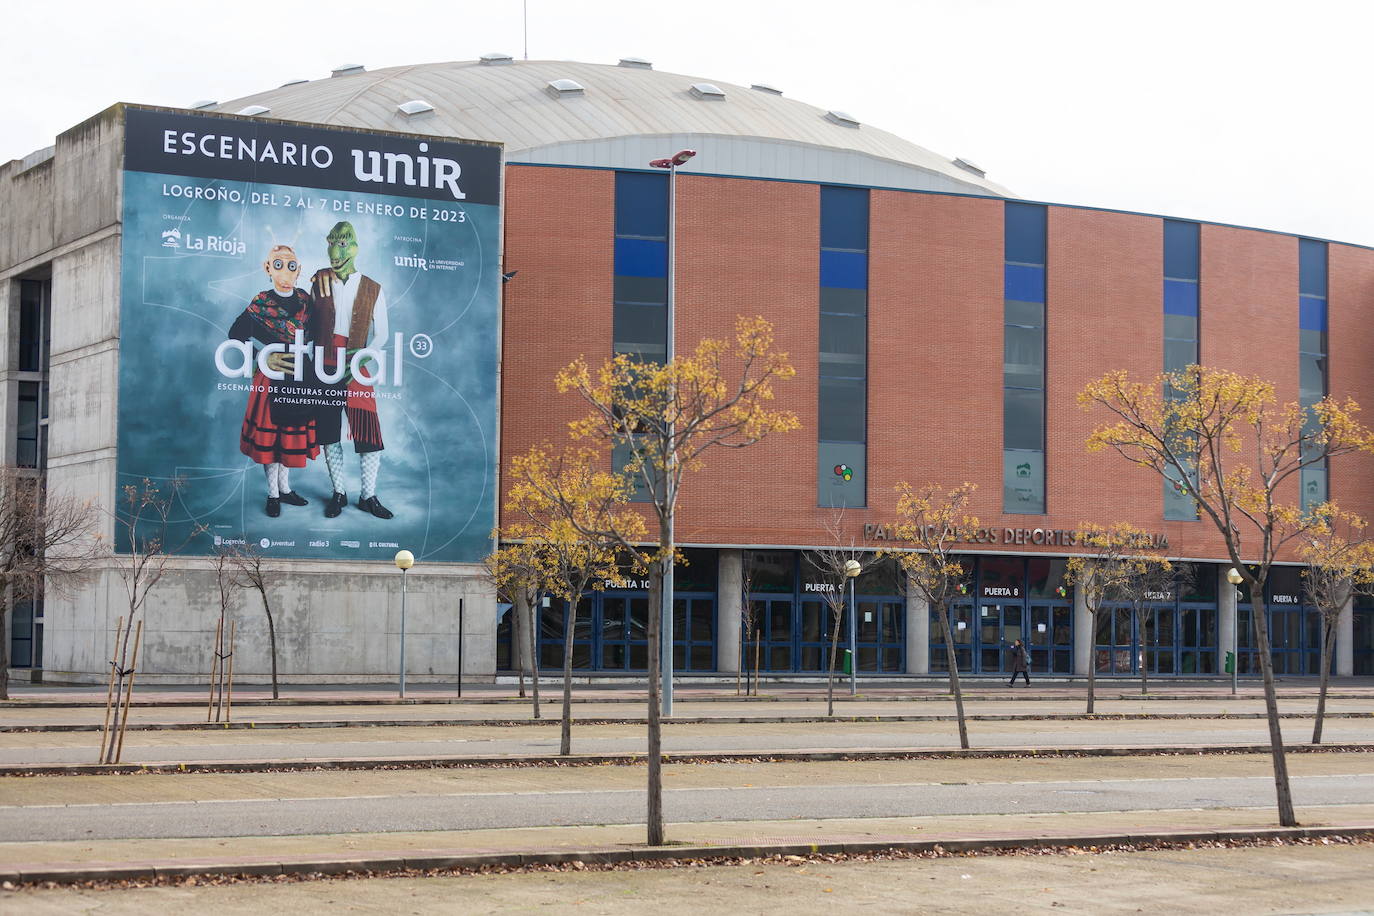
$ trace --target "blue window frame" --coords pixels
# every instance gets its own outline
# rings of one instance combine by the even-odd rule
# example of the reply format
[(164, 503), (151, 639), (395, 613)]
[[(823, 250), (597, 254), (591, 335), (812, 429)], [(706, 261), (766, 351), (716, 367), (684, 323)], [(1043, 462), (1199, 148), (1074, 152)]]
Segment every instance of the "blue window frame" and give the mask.
[[(1328, 251), (1326, 243), (1308, 239), (1299, 239), (1299, 344), (1300, 404), (1308, 409), (1324, 398), (1329, 390), (1327, 294), (1328, 284)], [(1308, 450), (1304, 456), (1318, 459), (1301, 471), (1301, 505), (1305, 511), (1329, 499), (1329, 468), (1324, 456), (1317, 450)], [(1308, 412), (1308, 427), (1315, 430), (1316, 416)]]

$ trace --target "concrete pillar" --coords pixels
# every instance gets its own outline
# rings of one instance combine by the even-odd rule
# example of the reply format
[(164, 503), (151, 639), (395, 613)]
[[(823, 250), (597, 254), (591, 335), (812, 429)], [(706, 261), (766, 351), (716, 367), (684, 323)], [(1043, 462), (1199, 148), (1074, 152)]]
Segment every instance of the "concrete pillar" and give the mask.
[(718, 564), (716, 647), (717, 671), (725, 673), (736, 673), (740, 671), (742, 602), (742, 554), (740, 550), (720, 550)]
[(1335, 649), (1336, 661), (1335, 674), (1346, 678), (1354, 675), (1354, 644), (1353, 594), (1346, 601), (1340, 612), (1337, 622), (1337, 629)]
[(1095, 629), (1093, 617), (1089, 611), (1083, 596), (1083, 588), (1075, 588), (1073, 602), (1074, 635), (1073, 648), (1073, 674), (1086, 677), (1093, 662), (1094, 653)]
[(1215, 670), (1219, 673), (1224, 673), (1226, 653), (1234, 651), (1237, 644), (1237, 628), (1238, 624), (1237, 603), (1237, 588), (1228, 581), (1226, 575), (1231, 566), (1224, 564), (1216, 567), (1218, 604), (1218, 660)]
[(922, 593), (908, 580), (906, 587), (906, 660), (905, 669), (907, 674), (929, 674), (929, 652), (930, 618), (928, 602)]

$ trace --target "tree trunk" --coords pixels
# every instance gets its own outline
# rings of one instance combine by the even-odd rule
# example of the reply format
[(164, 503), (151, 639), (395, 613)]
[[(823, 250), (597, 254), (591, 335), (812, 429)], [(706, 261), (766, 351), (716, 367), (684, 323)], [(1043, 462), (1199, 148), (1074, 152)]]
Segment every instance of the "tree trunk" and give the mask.
[(967, 750), (970, 746), (968, 736), (960, 682), (957, 666), (957, 657), (954, 647), (951, 628), (949, 622), (950, 607), (941, 608), (940, 618), (942, 632), (945, 644), (947, 668), (951, 692), (955, 700), (956, 716), (961, 748)]
[(1298, 826), (1294, 811), (1283, 743), (1272, 663), (1266, 608), (1262, 598), (1264, 582), (1251, 582), (1252, 616), (1263, 680), (1274, 773), (1277, 805), (1280, 825), (1286, 827)]
[(827, 684), (827, 716), (833, 716), (833, 697), (834, 679), (839, 633), (843, 617), (832, 608), (832, 615), (834, 619), (829, 657)]
[(517, 597), (511, 610), (512, 618), (512, 662), (517, 674), (518, 698), (523, 699), (527, 697), (525, 674), (528, 659), (526, 655), (528, 647), (528, 639), (526, 633), (526, 626), (527, 602)]
[(9, 650), (8, 621), (10, 608), (9, 593), (9, 588), (0, 584), (0, 700), (9, 700), (9, 673), (10, 657)]
[(525, 617), (525, 629), (527, 660), (531, 671), (532, 705), (532, 718), (537, 719), (541, 718), (539, 686), (539, 660), (537, 654), (537, 633), (536, 606), (540, 596), (536, 595), (532, 602), (527, 596), (520, 600)]
[(1325, 709), (1329, 680), (1330, 661), (1336, 629), (1324, 611), (1321, 622), (1322, 636), (1320, 658), (1320, 685), (1312, 740), (1313, 744), (1321, 744)]
[(573, 647), (577, 609), (580, 601), (575, 598), (567, 603), (567, 612), (565, 618), (561, 735), (560, 742), (560, 755), (565, 756), (571, 754), (571, 706), (572, 696), (571, 683), (573, 660)]
[(1094, 608), (1090, 614), (1091, 638), (1091, 647), (1089, 663), (1086, 714), (1094, 714), (1095, 702), (1096, 643), (1096, 630), (1100, 608)]
[(272, 698), (275, 700), (279, 699), (278, 665), (277, 647), (273, 614), (265, 589), (262, 589), (261, 596), (264, 604), (264, 608), (269, 629), (269, 643), (271, 671)]
[[(646, 823), (647, 831), (647, 846), (661, 846), (666, 842), (662, 808), (662, 770), (661, 747), (660, 672), (661, 608), (665, 562), (661, 559), (656, 565), (651, 581), (647, 627), (647, 675), (648, 679), (647, 702), (647, 760), (648, 766)], [(662, 528), (663, 541), (667, 541), (666, 523)]]
[(756, 622), (754, 633), (753, 688), (753, 696), (759, 696), (760, 684), (761, 652), (761, 623)]
[[(1139, 660), (1141, 684), (1141, 696), (1148, 696), (1147, 684), (1148, 674), (1148, 648), (1142, 647)], [(1145, 633), (1148, 629), (1147, 625), (1150, 618), (1148, 613), (1143, 611), (1138, 611), (1137, 614), (1138, 623), (1141, 634)]]

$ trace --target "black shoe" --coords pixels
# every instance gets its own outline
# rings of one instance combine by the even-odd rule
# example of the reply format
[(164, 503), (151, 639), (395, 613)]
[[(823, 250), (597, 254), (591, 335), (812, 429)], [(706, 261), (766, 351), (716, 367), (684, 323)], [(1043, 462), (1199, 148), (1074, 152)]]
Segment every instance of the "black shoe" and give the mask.
[(282, 503), (293, 506), (307, 506), (309, 501), (294, 491), (287, 491), (280, 494), (279, 499)]
[(275, 497), (267, 497), (265, 511), (267, 516), (274, 518), (279, 517), (281, 512), (280, 505), (280, 499)]
[(360, 499), (357, 503), (358, 507), (380, 519), (392, 519), (393, 513), (381, 504), (375, 495), (364, 499)]
[(324, 515), (327, 518), (333, 518), (338, 516), (347, 504), (347, 499), (346, 494), (336, 491), (334, 491), (329, 501), (325, 504)]

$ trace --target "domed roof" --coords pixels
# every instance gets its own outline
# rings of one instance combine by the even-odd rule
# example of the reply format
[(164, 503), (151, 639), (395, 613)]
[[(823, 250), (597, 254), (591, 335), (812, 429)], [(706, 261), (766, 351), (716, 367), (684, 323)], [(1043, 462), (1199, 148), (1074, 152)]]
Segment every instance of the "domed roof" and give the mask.
[(1004, 196), (1012, 196), (964, 160), (953, 161), (837, 111), (826, 111), (789, 98), (769, 86), (744, 87), (650, 69), (649, 63), (630, 59), (613, 66), (557, 61), (518, 61), (504, 55), (486, 55), (482, 60), (426, 64), (367, 71), (357, 66), (340, 67), (331, 78), (298, 82), (221, 104), (201, 103), (197, 108), (265, 117), (505, 143), (507, 162), (641, 169), (680, 148), (697, 148), (700, 154), (683, 171)]

